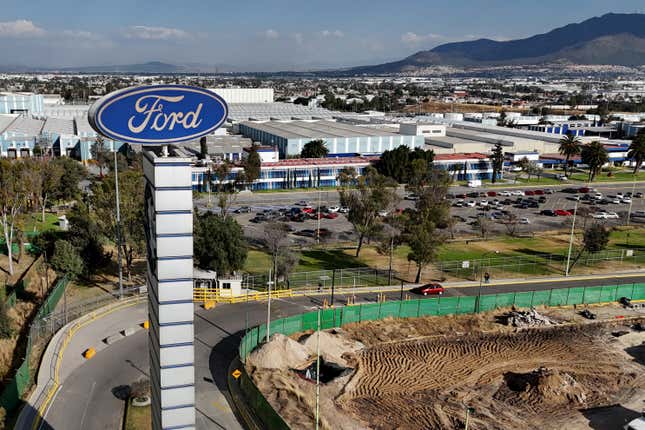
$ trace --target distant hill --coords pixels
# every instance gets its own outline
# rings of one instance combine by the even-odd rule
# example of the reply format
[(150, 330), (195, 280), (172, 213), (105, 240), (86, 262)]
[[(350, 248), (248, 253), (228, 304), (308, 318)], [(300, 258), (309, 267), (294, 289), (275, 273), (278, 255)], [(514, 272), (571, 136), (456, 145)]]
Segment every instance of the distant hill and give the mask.
[(62, 69), (62, 71), (85, 73), (133, 73), (156, 74), (162, 74), (181, 73), (186, 71), (186, 67), (154, 61), (141, 64), (121, 65), (96, 66), (80, 67), (74, 67)]
[(645, 65), (645, 14), (609, 14), (589, 19), (580, 23), (567, 25), (549, 32), (522, 39), (506, 41), (496, 41), (488, 39), (443, 44), (430, 50), (418, 52), (400, 61), (378, 65), (357, 67), (350, 70), (355, 73), (394, 73), (412, 71), (437, 65), (472, 66), (534, 64), (566, 61), (579, 64), (600, 64), (632, 66), (637, 65)]

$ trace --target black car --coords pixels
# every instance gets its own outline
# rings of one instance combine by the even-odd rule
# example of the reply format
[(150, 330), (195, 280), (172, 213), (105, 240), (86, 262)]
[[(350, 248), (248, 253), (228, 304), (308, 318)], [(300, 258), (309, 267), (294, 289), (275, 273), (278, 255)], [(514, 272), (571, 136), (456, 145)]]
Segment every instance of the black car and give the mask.
[(265, 215), (261, 214), (257, 214), (255, 217), (250, 220), (250, 221), (254, 223), (258, 223), (267, 221), (267, 217)]
[(528, 207), (531, 208), (539, 208), (539, 203), (534, 201), (532, 201), (528, 203)]
[(585, 309), (580, 312), (580, 315), (587, 319), (593, 320), (596, 319), (596, 314), (592, 313), (590, 310), (586, 309)]
[(564, 193), (568, 193), (573, 194), (578, 193), (578, 189), (576, 188), (565, 188), (561, 190)]
[(549, 209), (545, 209), (540, 212), (541, 215), (550, 216), (556, 216), (556, 215), (555, 211)]
[(243, 206), (238, 208), (233, 212), (240, 214), (241, 213), (249, 213), (251, 212), (251, 208), (248, 206)]
[(644, 195), (642, 192), (638, 192), (634, 194), (634, 197), (637, 198), (643, 198), (643, 194)]

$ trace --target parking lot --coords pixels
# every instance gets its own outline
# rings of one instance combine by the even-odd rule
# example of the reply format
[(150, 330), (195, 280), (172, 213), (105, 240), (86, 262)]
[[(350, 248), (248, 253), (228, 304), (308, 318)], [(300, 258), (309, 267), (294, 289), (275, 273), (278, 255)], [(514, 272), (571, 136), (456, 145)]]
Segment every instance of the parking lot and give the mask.
[[(456, 222), (454, 228), (455, 234), (472, 234), (476, 231), (472, 225), (479, 215), (491, 219), (490, 228), (491, 232), (506, 233), (507, 229), (503, 222), (506, 214), (514, 214), (518, 221), (515, 234), (564, 229), (570, 226), (573, 210), (577, 206), (579, 215), (585, 214), (588, 219), (610, 225), (625, 224), (630, 205), (625, 197), (634, 190), (631, 205), (631, 212), (636, 215), (645, 214), (645, 198), (641, 197), (641, 186), (621, 185), (598, 185), (586, 191), (583, 186), (536, 187), (499, 189), (452, 187), (450, 191), (451, 213)], [(310, 192), (295, 192), (291, 193), (239, 195), (232, 209), (248, 208), (249, 212), (233, 214), (243, 227), (249, 239), (261, 239), (266, 220), (278, 220), (287, 222), (291, 232), (290, 236), (294, 243), (306, 244), (314, 242), (318, 226), (322, 230), (321, 241), (350, 241), (355, 239), (352, 226), (345, 215), (338, 211), (333, 219), (321, 217), (320, 221), (315, 219), (317, 207), (339, 207), (338, 193), (334, 191)], [(301, 217), (302, 221), (290, 221), (292, 208), (304, 209), (308, 204), (315, 213)], [(407, 193), (399, 189), (401, 199), (396, 209), (414, 207), (414, 201), (405, 199)], [(645, 223), (645, 216), (632, 216), (631, 223)], [(549, 211), (567, 211), (551, 215), (545, 215)], [(258, 222), (250, 222), (255, 218)]]

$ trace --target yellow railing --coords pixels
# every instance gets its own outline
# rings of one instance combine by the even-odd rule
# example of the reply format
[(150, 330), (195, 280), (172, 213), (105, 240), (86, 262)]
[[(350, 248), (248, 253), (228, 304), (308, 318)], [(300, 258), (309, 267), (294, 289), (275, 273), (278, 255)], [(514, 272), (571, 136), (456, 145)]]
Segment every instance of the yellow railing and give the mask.
[[(226, 303), (239, 303), (247, 301), (260, 301), (268, 299), (268, 292), (255, 292), (238, 296), (230, 296), (230, 290), (226, 290), (226, 293), (222, 294), (222, 290), (217, 288), (209, 288), (197, 287), (193, 289), (193, 298), (194, 302), (207, 303), (205, 302)], [(292, 297), (292, 290), (288, 289), (271, 291), (271, 298), (277, 298)]]

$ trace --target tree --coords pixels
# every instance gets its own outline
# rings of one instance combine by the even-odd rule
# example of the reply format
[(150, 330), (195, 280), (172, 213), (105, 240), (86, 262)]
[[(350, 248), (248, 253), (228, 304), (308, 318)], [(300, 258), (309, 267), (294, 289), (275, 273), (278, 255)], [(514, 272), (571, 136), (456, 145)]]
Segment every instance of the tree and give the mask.
[(340, 185), (339, 190), (340, 203), (343, 207), (347, 205), (346, 197), (349, 186), (356, 184), (357, 174), (355, 168), (351, 167), (345, 167), (340, 170), (337, 179)]
[(199, 158), (200, 160), (204, 160), (208, 158), (208, 149), (207, 140), (206, 136), (202, 136), (204, 137), (201, 137), (199, 142), (200, 144), (200, 153)]
[(80, 184), (83, 179), (87, 178), (87, 170), (79, 163), (77, 161), (67, 157), (60, 157), (52, 160), (49, 162), (54, 166), (64, 172), (60, 178), (59, 185), (52, 196), (54, 200), (70, 201), (78, 198), (81, 193)]
[(479, 214), (473, 224), (472, 223), (473, 228), (479, 232), (482, 238), (486, 239), (492, 228), (493, 224), (491, 220), (487, 216)]
[(399, 183), (408, 183), (412, 172), (412, 162), (415, 160), (424, 160), (428, 166), (433, 160), (434, 155), (433, 151), (426, 151), (418, 147), (412, 152), (406, 145), (402, 145), (392, 150), (384, 151), (375, 167), (383, 175), (389, 177), (395, 180)]
[(263, 241), (266, 248), (271, 255), (272, 263), (273, 285), (277, 287), (278, 271), (278, 260), (281, 252), (288, 243), (288, 226), (286, 223), (273, 221), (265, 224), (263, 230)]
[(493, 148), (490, 158), (492, 164), (493, 170), (492, 183), (496, 183), (498, 175), (502, 172), (503, 169), (504, 159), (505, 161), (503, 149), (501, 143), (497, 142)]
[(71, 210), (69, 214), (69, 219), (70, 227), (68, 237), (69, 242), (75, 247), (84, 264), (84, 275), (89, 277), (99, 268), (105, 266), (109, 258), (105, 253), (101, 239), (101, 230), (96, 221), (95, 216), (84, 202), (78, 202)]
[(601, 169), (603, 165), (609, 161), (608, 152), (602, 143), (598, 141), (594, 141), (584, 147), (581, 152), (581, 161), (589, 167), (589, 174), (588, 178), (589, 182), (592, 182)]
[(567, 168), (569, 167), (571, 158), (581, 154), (581, 142), (579, 138), (568, 132), (564, 137), (560, 139), (559, 144), (559, 153), (565, 157), (565, 161), (564, 172), (565, 176), (568, 176), (567, 172)]
[(595, 253), (599, 252), (605, 249), (609, 241), (610, 231), (603, 225), (598, 223), (594, 223), (584, 229), (582, 246), (575, 258), (571, 263), (569, 267), (569, 271), (576, 264), (584, 252)]
[(8, 258), (8, 270), (10, 275), (14, 274), (12, 250), (15, 236), (15, 225), (27, 202), (27, 197), (28, 191), (26, 187), (28, 183), (29, 172), (23, 160), (18, 160), (0, 159), (0, 213), (4, 235)]
[(422, 270), (435, 259), (438, 246), (442, 243), (441, 236), (435, 229), (435, 225), (429, 219), (425, 219), (423, 224), (414, 223), (408, 227), (407, 240), (410, 250), (407, 257), (408, 261), (414, 261), (417, 266), (417, 271), (415, 279), (415, 283), (419, 283)]
[(538, 181), (541, 176), (543, 172), (542, 168), (539, 164), (534, 161), (529, 161), (525, 168), (528, 178), (529, 181), (532, 175), (533, 176), (538, 176)]
[(211, 212), (207, 212), (202, 215), (196, 214), (194, 218), (194, 257), (198, 266), (203, 269), (216, 271), (218, 275), (227, 275), (242, 268), (246, 259), (248, 250), (241, 226), (231, 217), (223, 218)]
[(91, 147), (91, 154), (94, 160), (96, 160), (97, 164), (99, 168), (99, 177), (103, 179), (104, 173), (104, 169), (110, 164), (111, 158), (104, 139), (101, 135), (97, 135), (94, 143)]
[(289, 277), (294, 268), (298, 263), (300, 259), (300, 255), (298, 253), (294, 252), (287, 248), (283, 248), (280, 252), (278, 256), (277, 264), (276, 269), (276, 273), (278, 278), (283, 278), (288, 288), (289, 282)]
[[(121, 225), (119, 230), (122, 253), (125, 259), (127, 276), (130, 281), (134, 258), (145, 253), (144, 210), (143, 175), (141, 170), (128, 169), (119, 173), (119, 188)], [(116, 242), (117, 237), (115, 179), (113, 171), (100, 182), (95, 182), (92, 186), (92, 206), (96, 214), (96, 221), (104, 236)]]
[(349, 208), (348, 219), (353, 226), (358, 235), (358, 241), (356, 253), (356, 257), (359, 256), (364, 240), (375, 233), (381, 221), (378, 215), (380, 211), (389, 209), (394, 205), (398, 198), (396, 191), (396, 184), (390, 179), (378, 173), (374, 168), (369, 167), (365, 169), (365, 174), (358, 178), (357, 189), (345, 192), (345, 200)]
[(33, 159), (29, 161), (31, 173), (30, 176), (30, 189), (41, 210), (41, 222), (45, 223), (45, 209), (49, 202), (51, 197), (55, 195), (59, 189), (62, 177), (65, 172), (61, 169), (61, 165), (45, 159)]
[[(220, 210), (220, 214), (222, 217), (226, 217), (230, 208), (235, 201), (236, 195), (236, 188), (235, 184), (225, 184), (232, 170), (232, 164), (226, 160), (217, 165), (214, 172), (217, 179), (217, 203)], [(210, 182), (209, 184), (209, 191), (210, 189)]]
[(245, 183), (252, 185), (254, 181), (260, 177), (261, 165), (261, 159), (257, 150), (257, 145), (252, 145), (249, 151), (248, 155), (243, 162), (244, 173), (243, 178)]
[(519, 225), (519, 220), (516, 214), (509, 212), (502, 217), (501, 222), (506, 228), (510, 236), (515, 236), (517, 229)]
[(642, 165), (645, 158), (645, 131), (641, 130), (633, 139), (631, 145), (630, 143), (629, 150), (627, 156), (634, 160), (635, 164), (633, 172), (635, 174), (637, 174)]
[(52, 268), (59, 273), (62, 273), (73, 279), (77, 278), (84, 270), (84, 263), (74, 246), (69, 242), (65, 240), (57, 240), (54, 245), (54, 252), (50, 262)]
[(328, 156), (329, 151), (325, 144), (323, 140), (318, 139), (310, 141), (304, 145), (301, 154), (301, 158), (324, 158)]
[[(14, 335), (14, 331), (13, 322), (11, 318), (8, 313), (9, 308), (5, 300), (0, 300), (0, 339), (7, 339)], [(2, 425), (4, 422), (4, 417), (0, 417), (2, 419), (0, 422)]]

